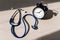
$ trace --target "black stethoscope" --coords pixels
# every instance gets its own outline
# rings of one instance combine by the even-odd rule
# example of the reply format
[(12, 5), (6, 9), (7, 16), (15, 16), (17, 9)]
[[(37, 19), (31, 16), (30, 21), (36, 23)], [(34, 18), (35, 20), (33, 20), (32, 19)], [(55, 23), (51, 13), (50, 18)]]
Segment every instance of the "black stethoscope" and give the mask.
[[(31, 27), (30, 26), (28, 22), (27, 22), (25, 18), (28, 16), (32, 16), (35, 20), (34, 26), (33, 24), (32, 27), (33, 29), (37, 29), (38, 27), (37, 28), (38, 22), (38, 18), (40, 18), (40, 19), (44, 17), (45, 13), (48, 9), (46, 5), (45, 7), (42, 3), (38, 3), (36, 7), (34, 8), (32, 12), (33, 14), (34, 15), (30, 14), (27, 14), (25, 15), (21, 18), (22, 15), (21, 12), (22, 9), (17, 9), (14, 13), (10, 19), (9, 24), (10, 22), (11, 28), (11, 33), (17, 38), (22, 38), (26, 36), (29, 31), (29, 28), (28, 29), (28, 31), (26, 31), (26, 26), (25, 21), (27, 23), (28, 27)], [(22, 36), (18, 36), (15, 32), (15, 27), (19, 26), (21, 23), (21, 19), (24, 25), (25, 30), (24, 28), (24, 34)], [(19, 12), (19, 19), (17, 23), (14, 23), (14, 19), (15, 17)], [(17, 13), (17, 11), (18, 11), (18, 12)], [(42, 14), (41, 15), (41, 13), (42, 13)]]

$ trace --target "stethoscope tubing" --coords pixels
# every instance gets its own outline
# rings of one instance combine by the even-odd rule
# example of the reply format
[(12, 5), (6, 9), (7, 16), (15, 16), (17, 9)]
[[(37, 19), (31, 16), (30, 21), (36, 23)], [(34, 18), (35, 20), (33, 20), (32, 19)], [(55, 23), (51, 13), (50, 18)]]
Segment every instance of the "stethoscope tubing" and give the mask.
[[(22, 38), (26, 36), (30, 29), (30, 26), (29, 23), (26, 21), (26, 19), (25, 19), (27, 16), (32, 16), (35, 19), (34, 25), (32, 25), (35, 28), (36, 25), (37, 25), (37, 18), (31, 14), (27, 14), (22, 17), (22, 21), (24, 25), (24, 32), (22, 36), (18, 36), (15, 31), (16, 26), (19, 26), (21, 24), (21, 15), (23, 15), (21, 14), (21, 10), (18, 9), (18, 10), (15, 11), (15, 13), (12, 15), (12, 17), (10, 18), (10, 21), (9, 21), (11, 25), (11, 32), (16, 38)], [(18, 23), (16, 23), (16, 25), (14, 24), (13, 20), (14, 21), (14, 19), (15, 17), (18, 13), (17, 14), (15, 14), (16, 13), (16, 11), (19, 11), (19, 20)], [(26, 25), (25, 22), (27, 23), (28, 26), (28, 31), (26, 32)], [(13, 23), (13, 24), (12, 24)]]

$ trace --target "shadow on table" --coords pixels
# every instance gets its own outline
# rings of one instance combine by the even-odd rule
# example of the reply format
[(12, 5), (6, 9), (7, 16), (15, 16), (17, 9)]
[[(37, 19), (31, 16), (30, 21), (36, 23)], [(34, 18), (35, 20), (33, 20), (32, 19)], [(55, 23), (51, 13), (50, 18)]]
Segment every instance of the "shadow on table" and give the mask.
[(45, 36), (35, 39), (38, 40), (60, 40), (60, 31), (58, 31), (56, 32)]
[(43, 19), (42, 17), (42, 20), (47, 20), (53, 18), (55, 16), (57, 16), (58, 12), (52, 12), (55, 10), (48, 10)]
[(17, 8), (21, 8), (26, 7), (33, 6), (37, 3), (43, 1), (46, 3), (48, 3), (59, 2), (60, 0), (0, 0), (0, 11), (6, 10), (10, 10), (12, 8), (16, 9)]

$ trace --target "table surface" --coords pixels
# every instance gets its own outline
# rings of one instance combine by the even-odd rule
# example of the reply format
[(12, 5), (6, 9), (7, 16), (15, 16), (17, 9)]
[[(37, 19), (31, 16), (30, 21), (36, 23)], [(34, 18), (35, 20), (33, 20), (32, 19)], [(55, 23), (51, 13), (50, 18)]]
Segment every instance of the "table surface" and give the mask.
[[(45, 19), (39, 20), (41, 19), (38, 19), (39, 23), (38, 24), (38, 29), (36, 30), (32, 29), (32, 27), (30, 27), (30, 31), (29, 32), (24, 38), (19, 38), (19, 39), (14, 37), (12, 34), (10, 28), (11, 30), (11, 25), (9, 24), (9, 20), (12, 15), (16, 9), (12, 10), (10, 10), (0, 11), (0, 40), (54, 40), (52, 39), (56, 40), (60, 40), (60, 2), (57, 2), (53, 3), (49, 3), (48, 6), (49, 10), (47, 15), (46, 15)], [(31, 7), (20, 8), (27, 11), (28, 11), (28, 13), (24, 13), (24, 11), (22, 11), (22, 16), (26, 14), (32, 13), (32, 11), (35, 6), (29, 6)], [(24, 27), (23, 23), (18, 27), (16, 27), (16, 31), (17, 35), (21, 35), (23, 32), (23, 28), (24, 30), (23, 25)], [(30, 25), (32, 25), (34, 23), (34, 19), (30, 16), (28, 16), (27, 19)], [(17, 16), (16, 16), (17, 18), (19, 17)], [(15, 22), (17, 20), (16, 18)]]

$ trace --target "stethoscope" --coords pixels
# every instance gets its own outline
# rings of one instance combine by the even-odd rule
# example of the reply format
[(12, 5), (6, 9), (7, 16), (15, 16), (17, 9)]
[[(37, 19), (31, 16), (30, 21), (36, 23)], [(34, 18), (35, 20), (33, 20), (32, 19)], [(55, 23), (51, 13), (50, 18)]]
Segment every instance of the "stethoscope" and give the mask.
[[(34, 25), (31, 25), (33, 29), (37, 29), (38, 28), (37, 24), (38, 26), (38, 18), (33, 14), (35, 13), (31, 14), (27, 14), (22, 17), (20, 16), (22, 16), (21, 11), (23, 9), (17, 9), (14, 13), (10, 19), (9, 24), (10, 22), (11, 28), (11, 33), (17, 38), (22, 38), (26, 36), (29, 31), (29, 28), (28, 29), (28, 31), (26, 31), (26, 23), (28, 27), (31, 27), (30, 26), (26, 19), (24, 19), (28, 16), (32, 16), (35, 20), (34, 21)], [(15, 31), (15, 28), (21, 24), (21, 19), (24, 25), (24, 34), (22, 36), (18, 36)], [(46, 6), (42, 5), (42, 3), (41, 3), (37, 4), (37, 6), (33, 9), (33, 13), (35, 9), (39, 7), (40, 8), (44, 11), (44, 12), (48, 10)], [(18, 13), (20, 13), (19, 14), (19, 19), (17, 23), (14, 23), (14, 19)], [(17, 10), (18, 12), (17, 14)]]
[[(37, 27), (38, 22), (37, 24), (37, 18), (34, 16), (30, 14), (27, 14), (25, 15), (21, 18), (22, 14), (21, 16), (21, 10), (19, 9), (17, 9), (14, 13), (10, 19), (10, 21), (9, 21), (11, 25), (11, 32), (14, 36), (18, 38), (23, 38), (26, 34), (27, 36), (28, 31), (29, 33), (29, 28), (27, 32), (26, 31), (26, 26), (25, 21), (27, 23), (28, 27), (30, 26), (28, 22), (27, 22), (25, 18), (28, 16), (32, 16), (35, 20), (35, 24), (33, 25), (32, 26), (33, 29), (36, 29)], [(15, 32), (15, 27), (19, 26), (21, 23), (21, 19), (23, 23), (24, 25), (25, 30), (24, 28), (24, 34), (21, 36), (17, 36), (17, 34)], [(15, 13), (18, 11), (19, 12), (19, 19), (18, 23), (14, 23), (14, 19), (15, 17), (18, 13)]]

